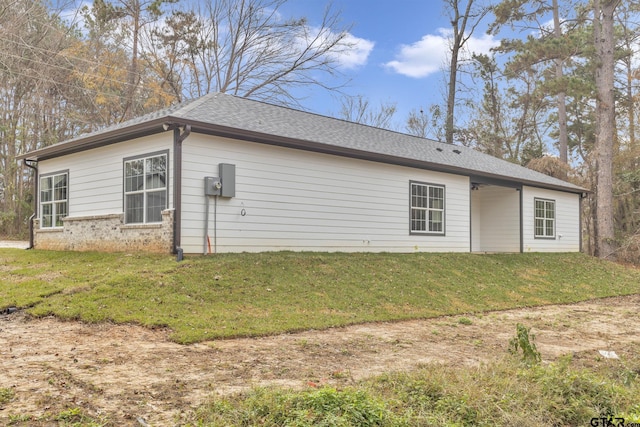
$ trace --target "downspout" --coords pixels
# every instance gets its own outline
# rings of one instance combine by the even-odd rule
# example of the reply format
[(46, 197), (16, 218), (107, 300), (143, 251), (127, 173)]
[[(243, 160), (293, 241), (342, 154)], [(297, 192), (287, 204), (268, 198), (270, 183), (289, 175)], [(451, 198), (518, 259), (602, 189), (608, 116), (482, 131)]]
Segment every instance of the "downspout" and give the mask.
[[(38, 183), (39, 179), (38, 174), (37, 161), (33, 161), (29, 160), (25, 158), (23, 161), (24, 165), (34, 170), (34, 197), (33, 195), (34, 203), (34, 213), (30, 216), (29, 221), (29, 247), (26, 249), (34, 249), (34, 229), (33, 220), (37, 217), (38, 213), (38, 194), (39, 188)], [(33, 162), (33, 164), (29, 163)]]
[(178, 127), (174, 129), (174, 207), (173, 230), (173, 252), (176, 256), (176, 261), (182, 261), (183, 257), (183, 250), (181, 247), (181, 226), (182, 174), (182, 145), (191, 132), (191, 126), (186, 124), (183, 128)]

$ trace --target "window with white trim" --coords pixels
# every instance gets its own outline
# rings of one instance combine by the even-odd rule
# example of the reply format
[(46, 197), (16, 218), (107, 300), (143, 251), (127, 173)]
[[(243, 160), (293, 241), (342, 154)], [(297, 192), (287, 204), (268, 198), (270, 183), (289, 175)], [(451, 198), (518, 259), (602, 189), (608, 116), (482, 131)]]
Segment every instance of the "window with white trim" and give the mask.
[(129, 224), (142, 223), (155, 223), (163, 221), (161, 213), (167, 206), (167, 154), (161, 154), (125, 160), (124, 165), (124, 200), (125, 222)]
[(553, 200), (539, 199), (535, 199), (535, 238), (555, 238), (555, 220), (556, 216), (555, 201)]
[(58, 228), (63, 226), (62, 219), (68, 215), (68, 172), (62, 172), (46, 175), (41, 177), (39, 190), (40, 196), (40, 228)]
[(410, 233), (444, 234), (445, 202), (445, 186), (414, 182), (410, 182), (410, 190), (411, 194), (410, 207)]

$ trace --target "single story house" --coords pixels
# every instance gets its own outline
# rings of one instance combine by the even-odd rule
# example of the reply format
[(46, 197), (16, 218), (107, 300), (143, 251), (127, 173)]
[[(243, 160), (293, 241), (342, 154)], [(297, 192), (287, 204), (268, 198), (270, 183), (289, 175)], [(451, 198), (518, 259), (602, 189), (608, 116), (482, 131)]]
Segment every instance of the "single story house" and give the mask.
[(36, 171), (37, 207), (33, 222), (32, 246), (41, 249), (172, 252), (181, 257), (183, 253), (249, 252), (287, 250), (299, 251), (478, 252), (579, 251), (581, 247), (581, 199), (586, 189), (470, 149), (220, 93), (215, 93), (120, 124), (21, 155), (20, 159)]

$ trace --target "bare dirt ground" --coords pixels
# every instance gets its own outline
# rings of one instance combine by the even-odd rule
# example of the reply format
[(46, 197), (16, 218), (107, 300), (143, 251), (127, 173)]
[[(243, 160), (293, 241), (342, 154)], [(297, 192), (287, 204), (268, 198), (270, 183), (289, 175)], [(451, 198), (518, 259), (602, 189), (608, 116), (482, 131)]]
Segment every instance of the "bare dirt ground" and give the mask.
[(169, 342), (167, 330), (150, 330), (139, 326), (106, 324), (92, 325), (75, 322), (62, 322), (53, 318), (33, 319), (21, 312), (0, 315), (0, 388), (11, 388), (15, 391), (14, 399), (0, 408), (0, 424), (7, 424), (10, 415), (28, 415), (56, 414), (65, 409), (79, 407), (93, 416), (105, 416), (116, 425), (181, 426), (190, 411), (212, 395), (242, 391), (254, 386), (279, 385), (290, 387), (312, 387), (324, 384), (345, 384), (385, 372), (414, 369), (428, 363), (471, 365), (499, 358), (506, 354), (509, 340), (515, 335), (517, 322), (531, 328), (544, 361), (552, 361), (565, 354), (578, 353), (597, 359), (599, 350), (620, 351), (626, 346), (640, 341), (640, 295), (571, 304), (486, 313), (480, 316), (465, 316), (469, 321), (460, 321), (461, 316), (392, 323), (367, 324), (322, 331), (313, 331), (260, 338), (215, 341), (186, 346)]

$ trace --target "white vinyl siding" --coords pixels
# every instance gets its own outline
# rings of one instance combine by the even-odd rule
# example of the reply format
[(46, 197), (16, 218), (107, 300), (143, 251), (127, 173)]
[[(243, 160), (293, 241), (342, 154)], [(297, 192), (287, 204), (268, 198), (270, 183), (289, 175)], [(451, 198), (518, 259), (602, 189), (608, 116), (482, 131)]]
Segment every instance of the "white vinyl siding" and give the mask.
[(58, 228), (63, 226), (62, 219), (68, 215), (68, 172), (62, 172), (53, 174), (41, 176), (39, 188), (40, 198), (40, 226), (43, 228)]
[[(183, 149), (182, 246), (186, 253), (202, 253), (206, 248), (204, 221), (206, 203), (210, 203), (210, 211), (208, 236), (213, 250), (228, 252), (280, 250), (378, 251), (401, 252), (426, 251), (469, 251), (469, 181), (467, 177), (267, 145), (193, 134), (185, 141)], [(416, 235), (409, 232), (407, 221), (410, 216), (409, 181), (434, 182), (446, 187), (446, 236)], [(236, 164), (236, 198), (219, 197), (217, 202), (204, 196), (204, 176), (218, 176), (219, 163)]]
[[(523, 187), (523, 251), (528, 252), (571, 252), (580, 250), (580, 195), (572, 193), (528, 187)], [(555, 238), (536, 238), (536, 215), (535, 211), (536, 200), (554, 201), (555, 227)]]
[[(523, 186), (521, 207), (516, 189), (493, 186), (470, 192), (470, 180), (467, 176), (438, 172), (199, 134), (194, 132), (183, 142), (182, 245), (185, 253), (203, 253), (208, 242), (219, 252), (287, 250), (310, 251), (466, 252), (470, 250), (517, 251), (521, 235), (523, 251), (578, 251), (580, 247), (580, 196), (576, 194)], [(166, 200), (157, 200), (161, 206), (173, 207), (172, 131), (149, 136), (39, 162), (39, 177), (45, 177), (67, 172), (67, 214), (72, 218), (119, 214), (124, 214), (124, 162), (129, 159), (146, 157), (154, 153), (167, 152)], [(443, 234), (412, 233), (407, 225), (411, 217), (410, 182), (432, 183), (444, 189)], [(218, 176), (219, 163), (236, 164), (236, 197), (204, 197), (204, 176)], [(555, 200), (555, 239), (535, 239), (535, 199)], [(59, 223), (63, 206), (59, 207), (56, 221), (51, 215), (51, 224)], [(208, 203), (210, 210), (208, 220), (209, 228), (205, 231), (205, 213)], [(473, 248), (471, 248), (471, 218), (473, 210)]]
[[(173, 142), (173, 132), (165, 132), (159, 134), (102, 147), (57, 158), (39, 161), (39, 172), (41, 176), (64, 169), (69, 170), (69, 185), (68, 212), (71, 217), (81, 217), (124, 213), (123, 198), (123, 163), (124, 159), (170, 149)], [(171, 207), (172, 183), (172, 166), (169, 162), (168, 202)]]

